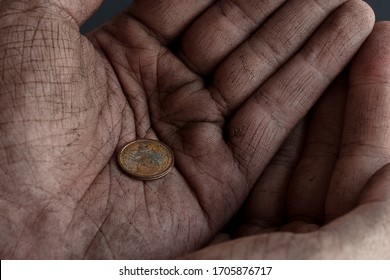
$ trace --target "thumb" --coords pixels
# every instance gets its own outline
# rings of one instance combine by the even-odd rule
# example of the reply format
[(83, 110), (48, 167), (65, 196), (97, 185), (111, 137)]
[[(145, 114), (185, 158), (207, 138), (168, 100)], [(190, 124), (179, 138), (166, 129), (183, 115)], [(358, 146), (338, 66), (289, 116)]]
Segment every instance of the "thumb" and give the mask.
[(321, 231), (327, 236), (331, 237), (329, 241), (330, 248), (334, 248), (334, 257), (344, 259), (386, 259), (390, 258), (390, 241), (389, 237), (390, 233), (390, 163), (374, 174), (364, 187), (361, 193), (358, 205), (354, 210), (324, 227)]
[(183, 257), (187, 259), (390, 259), (390, 253), (390, 211), (390, 163), (377, 172), (368, 182), (363, 189), (358, 207), (350, 213), (335, 220), (317, 232), (296, 234), (287, 232), (278, 232), (259, 235), (238, 239), (208, 247)]

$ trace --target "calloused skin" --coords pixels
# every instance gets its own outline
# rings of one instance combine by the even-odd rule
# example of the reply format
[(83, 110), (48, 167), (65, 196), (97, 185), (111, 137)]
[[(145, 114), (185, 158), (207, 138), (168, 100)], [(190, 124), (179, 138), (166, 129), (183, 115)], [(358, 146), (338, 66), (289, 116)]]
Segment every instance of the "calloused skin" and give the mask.
[[(371, 10), (363, 1), (241, 0), (202, 1), (178, 0), (138, 0), (120, 16), (87, 36), (80, 35), (79, 28), (102, 1), (34, 0), (0, 0), (0, 258), (5, 259), (83, 259), (125, 259), (176, 258), (203, 248), (188, 258), (243, 258), (390, 257), (384, 237), (389, 233), (390, 208), (383, 202), (390, 196), (386, 186), (389, 176), (385, 169), (372, 179), (361, 198), (359, 207), (355, 208), (361, 188), (375, 172), (387, 163), (389, 142), (386, 138), (389, 71), (389, 24), (379, 24), (351, 67), (349, 79), (339, 78), (328, 91), (343, 94), (326, 93), (309, 118), (309, 131), (293, 130), (352, 59), (372, 31), (375, 19)], [(171, 147), (176, 159), (174, 170), (163, 179), (147, 182), (131, 179), (122, 172), (116, 161), (118, 151), (129, 141), (144, 138), (158, 139)], [(213, 246), (207, 246), (243, 205), (245, 209), (243, 224), (236, 232), (235, 236), (256, 235)], [(356, 248), (354, 241), (366, 245)], [(347, 99), (344, 117), (344, 102), (342, 96)], [(380, 49), (384, 55), (375, 55)]]

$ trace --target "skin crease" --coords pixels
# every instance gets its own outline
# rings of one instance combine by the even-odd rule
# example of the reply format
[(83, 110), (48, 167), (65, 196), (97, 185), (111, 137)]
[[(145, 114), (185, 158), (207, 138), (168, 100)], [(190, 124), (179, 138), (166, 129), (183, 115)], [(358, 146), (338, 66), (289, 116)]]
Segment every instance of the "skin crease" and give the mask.
[[(248, 200), (244, 214), (246, 221), (235, 233), (238, 239), (207, 248), (185, 257), (191, 259), (224, 259), (228, 258), (241, 259), (390, 259), (390, 245), (388, 240), (390, 216), (389, 200), (390, 196), (389, 184), (390, 176), (388, 128), (389, 119), (390, 67), (390, 22), (377, 23), (372, 33), (355, 58), (347, 72), (342, 74), (327, 91), (313, 109), (306, 130), (297, 127), (286, 143), (266, 169), (263, 174), (287, 174), (281, 178), (265, 176), (254, 188)], [(298, 156), (294, 151), (303, 150)], [(273, 186), (272, 193), (269, 189), (269, 184)]]
[[(365, 182), (386, 163), (386, 155), (373, 164), (370, 147), (387, 148), (385, 138), (378, 133), (386, 127), (386, 94), (389, 75), (386, 71), (388, 24), (379, 24), (349, 70), (349, 79), (341, 78), (333, 82), (351, 60), (372, 31), (374, 19), (371, 9), (362, 1), (226, 1), (138, 0), (124, 13), (87, 36), (80, 35), (79, 27), (102, 1), (34, 1), (0, 1), (0, 254), (2, 259), (146, 259), (176, 258), (200, 249), (188, 258), (247, 258), (386, 257), (386, 223), (390, 215), (385, 203), (387, 171), (383, 169), (368, 184), (357, 208), (352, 209)], [(121, 171), (116, 161), (117, 152), (127, 143), (138, 138), (158, 139), (169, 145), (175, 154), (175, 169), (163, 179), (149, 182), (134, 181)], [(245, 203), (243, 226), (235, 232), (237, 237), (282, 229), (274, 233), (256, 235), (205, 248)], [(313, 196), (314, 185), (307, 184), (306, 173), (312, 173), (330, 182), (321, 186), (313, 219), (305, 220), (311, 214), (304, 200)], [(331, 157), (305, 171), (303, 160), (324, 151), (340, 135), (340, 152), (325, 151)], [(308, 129), (297, 126), (325, 91), (327, 92), (307, 119)], [(316, 122), (333, 128), (320, 137)], [(332, 221), (318, 231), (307, 233), (294, 233), (316, 229), (326, 221)], [(317, 139), (330, 138), (328, 143), (316, 145)], [(368, 84), (371, 95), (359, 95)], [(351, 162), (359, 172), (346, 172)], [(279, 174), (280, 181), (273, 183), (271, 174)], [(368, 97), (374, 101), (372, 108), (365, 106)], [(355, 248), (354, 243), (363, 240), (364, 247)], [(384, 54), (379, 57), (372, 56), (378, 48)], [(286, 186), (289, 177), (293, 176), (293, 186)], [(345, 127), (335, 121), (343, 118)], [(362, 122), (361, 130), (353, 129)]]

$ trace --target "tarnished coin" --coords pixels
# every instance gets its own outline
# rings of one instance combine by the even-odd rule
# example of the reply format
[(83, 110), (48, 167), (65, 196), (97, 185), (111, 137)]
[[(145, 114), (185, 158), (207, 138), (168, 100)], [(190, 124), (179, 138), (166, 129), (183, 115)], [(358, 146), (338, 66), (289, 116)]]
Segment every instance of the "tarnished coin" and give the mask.
[(153, 180), (161, 178), (167, 175), (172, 169), (174, 162), (174, 156), (172, 150), (167, 146), (159, 141), (151, 140), (136, 140), (126, 145), (119, 153), (118, 158), (119, 163), (123, 170), (127, 172), (133, 178), (141, 180)]

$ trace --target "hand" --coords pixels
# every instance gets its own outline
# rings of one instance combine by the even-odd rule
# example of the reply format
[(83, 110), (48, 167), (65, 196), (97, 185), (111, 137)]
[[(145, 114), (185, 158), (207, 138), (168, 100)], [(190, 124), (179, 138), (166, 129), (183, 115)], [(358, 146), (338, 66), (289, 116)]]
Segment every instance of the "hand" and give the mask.
[[(247, 223), (236, 232), (238, 236), (251, 235), (251, 236), (208, 248), (187, 257), (192, 258), (237, 258), (302, 259), (390, 259), (390, 187), (390, 142), (389, 138), (390, 128), (390, 22), (378, 23), (350, 67), (349, 76), (343, 75), (329, 89), (312, 111), (306, 133), (299, 127), (285, 145), (284, 149), (266, 169), (263, 174), (263, 178), (255, 187), (248, 201), (245, 213)], [(304, 144), (301, 156), (297, 152), (301, 144), (300, 138)], [(286, 175), (277, 177), (273, 174)]]
[[(0, 75), (1, 79), (0, 106), (0, 175), (0, 228), (2, 235), (0, 247), (1, 258), (173, 258), (202, 247), (217, 233), (240, 207), (267, 164), (296, 123), (304, 116), (332, 81), (346, 65), (372, 30), (374, 18), (371, 9), (362, 1), (213, 1), (141, 0), (134, 3), (127, 12), (86, 37), (80, 35), (79, 26), (102, 1), (72, 1), (60, 0), (42, 1), (2, 0), (0, 4)], [(150, 182), (141, 182), (130, 178), (121, 171), (116, 161), (117, 151), (127, 143), (138, 138), (155, 138), (168, 144), (175, 153), (175, 169), (163, 179)]]

